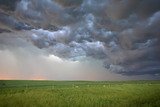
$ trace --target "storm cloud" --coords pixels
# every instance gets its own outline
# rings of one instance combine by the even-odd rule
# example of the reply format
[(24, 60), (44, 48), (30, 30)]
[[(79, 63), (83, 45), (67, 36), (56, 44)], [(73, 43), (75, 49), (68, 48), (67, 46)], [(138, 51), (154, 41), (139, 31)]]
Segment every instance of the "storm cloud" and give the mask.
[[(159, 78), (160, 72), (160, 4), (160, 0), (22, 0), (17, 2), (14, 10), (12, 10), (12, 14), (1, 12), (2, 16), (0, 19), (1, 24), (10, 28), (8, 30), (15, 32), (15, 30), (21, 30), (17, 32), (24, 32), (18, 37), (12, 37), (15, 38), (20, 38), (35, 46), (46, 53), (45, 55), (54, 55), (64, 60), (71, 61), (83, 61), (88, 58), (89, 58), (103, 62), (102, 66), (105, 70), (116, 74), (120, 74), (126, 76), (146, 75), (155, 76)], [(0, 44), (7, 45), (9, 40), (5, 39), (1, 33), (0, 35)]]

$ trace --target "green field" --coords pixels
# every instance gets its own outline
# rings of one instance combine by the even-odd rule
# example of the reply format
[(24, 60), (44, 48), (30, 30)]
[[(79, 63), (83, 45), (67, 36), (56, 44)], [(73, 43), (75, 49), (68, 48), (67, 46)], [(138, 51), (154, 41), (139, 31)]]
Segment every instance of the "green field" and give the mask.
[(118, 82), (104, 81), (15, 81), (17, 80), (11, 81), (2, 81), (1, 79), (0, 84), (0, 107), (160, 107), (160, 81), (122, 81)]

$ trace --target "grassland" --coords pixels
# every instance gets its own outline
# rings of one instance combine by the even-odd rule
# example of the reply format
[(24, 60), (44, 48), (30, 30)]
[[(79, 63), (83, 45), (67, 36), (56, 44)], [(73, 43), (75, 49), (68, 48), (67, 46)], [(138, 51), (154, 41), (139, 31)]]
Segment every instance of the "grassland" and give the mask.
[(160, 107), (160, 81), (123, 81), (119, 82), (99, 81), (100, 82), (94, 81), (2, 81), (1, 79), (0, 84), (0, 107)]

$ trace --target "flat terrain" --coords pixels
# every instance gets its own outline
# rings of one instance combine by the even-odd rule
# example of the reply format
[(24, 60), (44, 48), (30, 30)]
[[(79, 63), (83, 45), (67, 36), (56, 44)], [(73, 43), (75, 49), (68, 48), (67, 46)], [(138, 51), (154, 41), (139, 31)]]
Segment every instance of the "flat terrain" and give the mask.
[(12, 81), (6, 81), (0, 80), (0, 107), (160, 107), (160, 81), (119, 81), (115, 82), (107, 81), (20, 81), (16, 80)]

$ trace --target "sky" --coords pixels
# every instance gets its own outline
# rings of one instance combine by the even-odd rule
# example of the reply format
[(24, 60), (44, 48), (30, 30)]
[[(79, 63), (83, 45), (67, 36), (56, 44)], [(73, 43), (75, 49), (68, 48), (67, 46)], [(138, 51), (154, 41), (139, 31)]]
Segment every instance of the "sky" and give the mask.
[(160, 80), (160, 0), (4, 0), (0, 0), (0, 79), (9, 79), (32, 80)]

